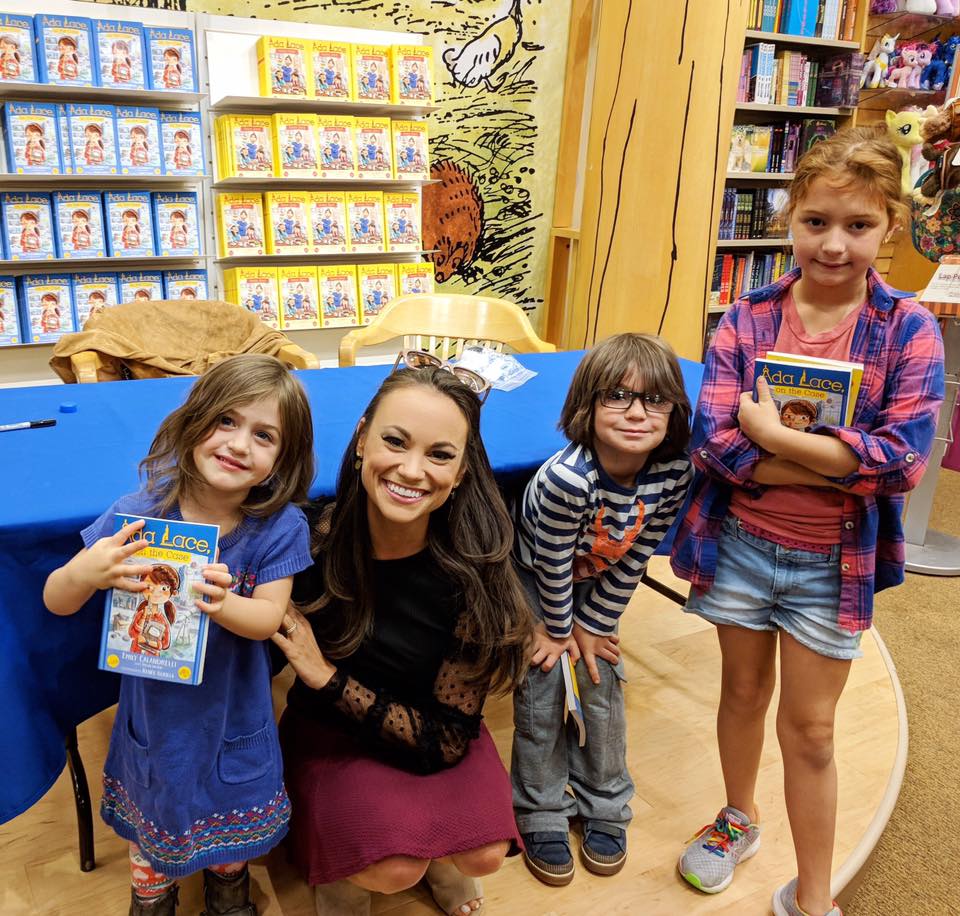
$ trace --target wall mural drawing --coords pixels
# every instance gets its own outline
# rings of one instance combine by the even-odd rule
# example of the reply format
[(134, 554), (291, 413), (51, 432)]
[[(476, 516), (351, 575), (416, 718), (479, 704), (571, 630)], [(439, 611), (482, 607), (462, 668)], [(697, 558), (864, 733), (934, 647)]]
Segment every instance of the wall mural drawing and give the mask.
[(150, 5), (184, 3), (189, 11), (421, 33), (434, 48), (438, 110), (429, 117), (431, 174), (440, 183), (424, 188), (424, 248), (437, 250), (433, 256), (438, 280), (448, 292), (485, 293), (508, 299), (534, 311), (542, 301), (553, 200), (569, 15), (569, 0), (279, 0), (142, 0)]

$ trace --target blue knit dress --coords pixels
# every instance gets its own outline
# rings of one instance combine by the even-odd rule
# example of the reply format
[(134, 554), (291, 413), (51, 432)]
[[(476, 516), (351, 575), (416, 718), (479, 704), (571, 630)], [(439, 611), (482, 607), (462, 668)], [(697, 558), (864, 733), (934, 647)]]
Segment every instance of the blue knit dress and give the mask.
[[(243, 861), (266, 853), (285, 836), (291, 808), (283, 783), (281, 758), (271, 700), (271, 673), (267, 642), (242, 638), (219, 626), (213, 617), (210, 624), (203, 681), (196, 687), (123, 675), (120, 697), (104, 771), (101, 816), (121, 837), (137, 843), (152, 866), (169, 877), (180, 877), (212, 865)], [(233, 573), (233, 592), (248, 598), (257, 585), (287, 577), (310, 566), (309, 533), (304, 515), (289, 505), (268, 518), (246, 518), (220, 541), (220, 559)], [(114, 513), (152, 515), (151, 503), (142, 492), (123, 497), (81, 533), (86, 547), (114, 532)], [(173, 510), (168, 518), (180, 520), (179, 510)]]

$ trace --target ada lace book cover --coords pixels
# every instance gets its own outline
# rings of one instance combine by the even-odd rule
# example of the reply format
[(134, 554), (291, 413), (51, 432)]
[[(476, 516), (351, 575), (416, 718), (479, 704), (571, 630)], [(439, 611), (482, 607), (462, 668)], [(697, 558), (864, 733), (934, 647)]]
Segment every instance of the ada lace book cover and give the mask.
[(193, 585), (203, 580), (201, 569), (215, 562), (219, 530), (218, 526), (146, 517), (116, 514), (114, 532), (143, 517), (147, 524), (134, 535), (146, 545), (125, 562), (136, 565), (151, 564), (153, 570), (142, 579), (149, 587), (140, 593), (111, 588), (108, 592), (99, 655), (99, 667), (104, 670), (187, 685), (197, 685), (202, 681), (209, 620), (194, 604)]

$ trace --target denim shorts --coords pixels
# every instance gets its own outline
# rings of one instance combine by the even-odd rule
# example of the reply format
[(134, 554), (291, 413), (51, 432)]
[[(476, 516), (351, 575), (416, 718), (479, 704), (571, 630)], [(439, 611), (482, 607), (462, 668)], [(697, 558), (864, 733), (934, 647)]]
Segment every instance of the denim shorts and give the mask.
[(786, 547), (744, 530), (735, 516), (728, 514), (724, 520), (717, 548), (717, 564), (714, 585), (706, 592), (691, 591), (685, 609), (715, 624), (725, 624), (761, 631), (782, 630), (816, 653), (827, 657), (848, 660), (862, 656), (859, 632), (851, 633), (838, 625), (841, 582), (839, 563), (839, 545), (826, 546), (827, 554)]

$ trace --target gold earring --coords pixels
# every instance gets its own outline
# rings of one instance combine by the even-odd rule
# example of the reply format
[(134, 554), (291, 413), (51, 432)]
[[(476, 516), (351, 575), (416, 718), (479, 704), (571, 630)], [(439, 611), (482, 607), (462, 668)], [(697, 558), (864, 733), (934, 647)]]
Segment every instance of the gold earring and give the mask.
[(362, 454), (358, 451), (355, 456), (354, 469), (359, 471), (362, 466)]

